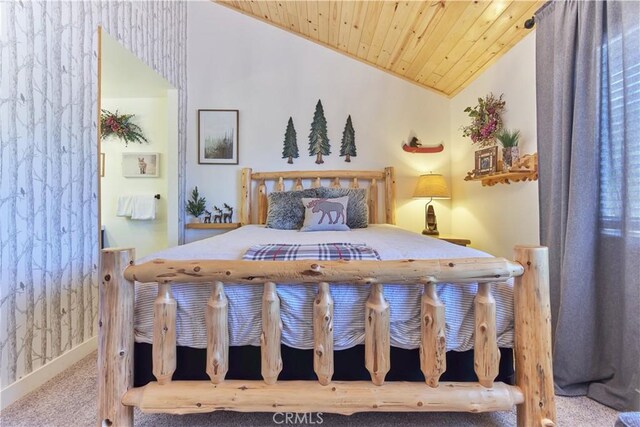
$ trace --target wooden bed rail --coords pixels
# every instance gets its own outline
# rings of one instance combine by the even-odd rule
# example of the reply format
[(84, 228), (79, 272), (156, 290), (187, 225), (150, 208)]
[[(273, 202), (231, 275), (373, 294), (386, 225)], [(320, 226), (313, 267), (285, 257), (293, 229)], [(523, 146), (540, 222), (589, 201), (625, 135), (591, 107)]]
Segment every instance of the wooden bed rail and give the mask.
[(180, 261), (157, 259), (143, 264), (128, 266), (124, 272), (124, 279), (146, 283), (200, 283), (208, 284), (218, 281), (228, 283), (256, 284), (261, 286), (266, 282), (274, 282), (280, 284), (315, 284), (321, 282), (357, 284), (361, 285), (382, 284), (407, 284), (444, 282), (449, 283), (474, 283), (499, 282), (523, 274), (524, 269), (521, 264), (501, 258), (465, 258), (463, 259), (410, 260), (316, 261), (311, 260), (291, 261), (200, 260)]
[[(476, 258), (441, 260), (364, 261), (175, 261), (157, 260), (134, 266), (132, 249), (103, 250), (99, 316), (99, 424), (133, 425), (131, 406), (139, 406), (143, 411), (179, 414), (219, 410), (297, 412), (321, 411), (348, 414), (365, 411), (484, 411), (507, 410), (518, 404), (518, 426), (553, 426), (555, 417), (551, 359), (547, 248), (516, 247), (516, 263), (499, 258)], [(225, 283), (247, 283), (263, 286), (261, 346), (263, 381), (241, 381), (225, 380), (229, 362), (228, 302), (224, 290)], [(277, 286), (288, 283), (318, 284), (313, 304), (314, 366), (318, 381), (277, 381), (283, 365), (280, 351), (282, 327)], [(372, 381), (333, 382), (333, 302), (330, 283), (370, 284), (370, 293), (365, 305), (365, 364)], [(414, 383), (384, 382), (390, 367), (390, 307), (384, 296), (384, 283), (422, 284), (420, 362), (426, 384)], [(475, 302), (474, 367), (479, 383), (440, 383), (439, 378), (446, 369), (445, 307), (438, 297), (435, 285), (439, 282), (479, 282)], [(212, 286), (206, 309), (207, 345), (206, 370), (211, 382), (171, 381), (176, 365), (176, 302), (171, 293), (171, 283), (198, 283)], [(154, 303), (153, 372), (158, 382), (133, 389), (133, 292), (135, 281), (158, 282), (158, 296)], [(496, 304), (490, 282), (501, 281), (515, 276), (515, 343), (517, 387), (494, 382), (499, 370), (499, 351), (496, 332)]]

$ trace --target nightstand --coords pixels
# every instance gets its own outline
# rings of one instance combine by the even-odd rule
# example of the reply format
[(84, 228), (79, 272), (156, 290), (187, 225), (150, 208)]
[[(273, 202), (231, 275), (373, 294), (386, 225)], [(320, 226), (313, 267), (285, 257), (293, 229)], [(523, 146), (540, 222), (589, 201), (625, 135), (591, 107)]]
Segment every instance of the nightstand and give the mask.
[(460, 238), (444, 235), (438, 235), (434, 236), (431, 236), (454, 244), (462, 246), (466, 246), (470, 244), (472, 242), (468, 239)]
[(189, 243), (214, 236), (232, 230), (237, 229), (242, 225), (239, 223), (186, 223), (184, 227), (188, 230), (185, 234), (185, 243)]

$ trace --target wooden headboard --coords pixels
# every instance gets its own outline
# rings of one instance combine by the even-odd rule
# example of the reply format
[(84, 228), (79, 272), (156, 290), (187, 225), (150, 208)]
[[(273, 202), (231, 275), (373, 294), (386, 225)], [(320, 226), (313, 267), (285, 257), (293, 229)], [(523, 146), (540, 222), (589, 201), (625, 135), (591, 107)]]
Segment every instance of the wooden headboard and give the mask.
[[(395, 210), (396, 206), (395, 193), (395, 175), (393, 167), (387, 167), (382, 171), (355, 171), (349, 170), (337, 171), (294, 171), (272, 172), (253, 172), (251, 168), (242, 168), (242, 188), (240, 212), (240, 224), (265, 224), (267, 215), (267, 195), (269, 181), (274, 181), (271, 187), (274, 191), (285, 191), (285, 189), (302, 190), (304, 180), (310, 181), (310, 188), (317, 188), (322, 186), (322, 180), (328, 180), (329, 187), (338, 188), (342, 186), (341, 181), (346, 181), (348, 187), (357, 188), (368, 184), (369, 192), (369, 222), (373, 224), (379, 223), (380, 213), (384, 211), (384, 223), (395, 224)], [(378, 189), (380, 185), (384, 188), (383, 206), (378, 210)], [(252, 204), (253, 185), (254, 181), (257, 185), (257, 202)], [(257, 221), (252, 214), (252, 206), (257, 206)]]

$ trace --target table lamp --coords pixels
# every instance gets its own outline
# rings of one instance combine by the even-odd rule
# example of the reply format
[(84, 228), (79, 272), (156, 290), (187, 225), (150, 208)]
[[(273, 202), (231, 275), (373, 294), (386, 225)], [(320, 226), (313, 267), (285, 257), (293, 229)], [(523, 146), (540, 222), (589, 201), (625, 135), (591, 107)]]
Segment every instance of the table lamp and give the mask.
[(430, 197), (429, 201), (425, 204), (425, 228), (422, 233), (426, 235), (439, 235), (439, 232), (437, 228), (437, 221), (434, 209), (430, 203), (434, 198), (439, 199), (450, 199), (450, 193), (446, 181), (442, 175), (430, 173), (431, 174), (425, 174), (420, 176), (413, 195), (414, 198), (423, 197)]

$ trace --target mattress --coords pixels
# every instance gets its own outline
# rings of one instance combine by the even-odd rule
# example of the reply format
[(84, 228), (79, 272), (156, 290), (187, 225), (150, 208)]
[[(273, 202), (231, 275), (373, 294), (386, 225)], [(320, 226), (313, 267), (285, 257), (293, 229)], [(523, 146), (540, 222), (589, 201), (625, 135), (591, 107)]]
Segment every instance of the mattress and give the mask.
[[(383, 260), (485, 257), (491, 256), (476, 249), (460, 246), (388, 225), (372, 225), (367, 228), (348, 231), (301, 232), (295, 230), (278, 230), (255, 225), (248, 225), (227, 233), (181, 246), (170, 248), (140, 259), (138, 263), (158, 258), (179, 260), (202, 259), (240, 260), (249, 247), (260, 244), (285, 243), (297, 243), (301, 244), (338, 242), (364, 244), (376, 249)], [(281, 300), (282, 344), (297, 349), (313, 349), (312, 305), (317, 287), (305, 285), (278, 285), (277, 291)], [(390, 285), (384, 285), (384, 294), (390, 306), (390, 341), (392, 346), (407, 349), (418, 349), (420, 341), (420, 306), (423, 285)], [(473, 348), (474, 314), (473, 305), (477, 284), (452, 285), (448, 284), (437, 284), (437, 293), (445, 306), (447, 350), (466, 351)], [(229, 301), (229, 337), (231, 346), (260, 345), (262, 287), (254, 285), (225, 284), (225, 292)], [(364, 343), (364, 306), (369, 293), (369, 287), (340, 284), (330, 286), (334, 301), (334, 346), (336, 350), (343, 350)], [(210, 286), (193, 284), (173, 284), (172, 290), (177, 303), (177, 345), (206, 349), (205, 307), (211, 291)], [(493, 288), (497, 307), (496, 326), (499, 347), (511, 348), (513, 341), (513, 296), (511, 283), (496, 283)], [(151, 343), (153, 326), (153, 301), (157, 293), (157, 287), (148, 284), (136, 287), (135, 326), (135, 340), (141, 343)]]

